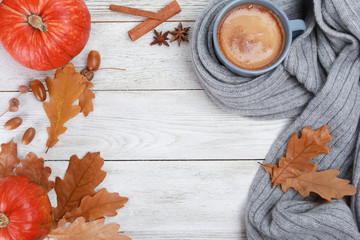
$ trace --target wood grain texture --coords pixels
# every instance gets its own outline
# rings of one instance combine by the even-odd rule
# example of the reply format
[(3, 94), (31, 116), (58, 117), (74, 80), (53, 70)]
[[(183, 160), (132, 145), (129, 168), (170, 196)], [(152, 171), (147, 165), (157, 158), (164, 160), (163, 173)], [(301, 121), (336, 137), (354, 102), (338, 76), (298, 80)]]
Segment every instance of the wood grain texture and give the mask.
[[(104, 168), (109, 174), (100, 188), (105, 187), (111, 192), (116, 192), (131, 199), (115, 218), (108, 218), (106, 222), (121, 224), (121, 230), (135, 240), (231, 240), (246, 239), (244, 218), (249, 188), (259, 166), (256, 159), (264, 159), (273, 141), (292, 120), (266, 121), (255, 121), (228, 113), (218, 107), (207, 97), (198, 81), (191, 62), (190, 44), (184, 42), (179, 49), (175, 41), (170, 47), (149, 46), (153, 39), (153, 34), (149, 33), (134, 43), (126, 33), (145, 18), (109, 11), (110, 3), (157, 12), (172, 0), (85, 0), (92, 15), (92, 28), (89, 41), (83, 52), (72, 61), (80, 72), (85, 66), (89, 50), (98, 50), (102, 56), (102, 67), (126, 68), (127, 71), (104, 70), (97, 72), (93, 81), (96, 90), (95, 111), (87, 119), (81, 115), (69, 121), (67, 132), (60, 137), (60, 141), (48, 154), (44, 154), (49, 123), (42, 106), (30, 93), (21, 97), (20, 112), (7, 114), (0, 119), (0, 126), (12, 117), (21, 116), (25, 122), (17, 129), (10, 132), (0, 128), (0, 143), (9, 142), (13, 137), (18, 144), (21, 159), (30, 151), (47, 160), (46, 164), (54, 170), (51, 179), (64, 175), (70, 156), (76, 154), (81, 158), (89, 151), (99, 151), (106, 160)], [(10, 98), (15, 97), (18, 86), (22, 84), (28, 85), (34, 79), (44, 81), (47, 76), (54, 76), (55, 71), (39, 72), (25, 68), (14, 61), (0, 45), (0, 111), (6, 108)], [(189, 37), (191, 43), (194, 21), (210, 0), (178, 0), (183, 11), (155, 29), (162, 31), (172, 30), (181, 20), (184, 27), (191, 26)], [(34, 127), (37, 131), (34, 141), (26, 147), (20, 143), (23, 133), (30, 127)], [(51, 201), (55, 207), (55, 193), (51, 191)]]
[[(135, 41), (143, 36), (147, 33), (150, 32), (164, 22), (177, 14), (181, 12), (181, 8), (179, 4), (178, 4), (176, 0), (174, 0), (159, 11), (158, 13), (164, 15), (164, 18), (160, 20), (152, 19), (147, 19), (143, 22), (142, 22), (134, 28), (129, 31), (128, 33), (130, 38), (134, 41)], [(164, 44), (167, 45), (169, 44)]]
[(125, 233), (133, 238), (131, 239), (135, 240), (190, 240), (243, 240), (247, 239), (246, 232), (234, 232), (212, 231), (187, 231), (177, 232), (173, 231), (169, 232), (160, 232), (162, 231), (156, 232), (134, 231), (130, 231)]
[[(102, 56), (102, 67), (114, 67), (127, 68), (126, 72), (106, 70), (97, 72), (94, 82), (97, 90), (129, 90), (134, 89), (138, 90), (147, 89), (201, 89), (192, 66), (190, 56), (190, 44), (185, 43), (179, 48), (175, 41), (170, 48), (156, 46), (150, 47), (153, 38), (153, 34), (149, 33), (135, 43), (130, 40), (127, 32), (145, 19), (115, 12), (109, 10), (110, 4), (115, 4), (139, 8), (151, 11), (157, 11), (172, 1), (166, 1), (160, 0), (156, 1), (152, 0), (119, 0), (110, 2), (105, 0), (88, 0), (86, 3), (91, 13), (93, 22), (91, 32), (90, 39), (84, 50), (72, 61), (79, 71), (85, 67), (87, 54), (92, 50), (98, 50)], [(26, 84), (35, 79), (43, 80), (48, 76), (53, 76), (55, 71), (40, 72), (33, 70), (27, 69), (14, 61), (0, 44), (0, 64), (1, 68), (0, 77), (0, 91), (15, 91), (19, 85)], [(177, 19), (172, 19), (172, 21), (195, 20), (209, 0), (192, 1), (188, 0), (178, 0), (183, 10)], [(179, 24), (176, 22), (167, 22), (160, 25), (157, 30), (172, 30)], [(193, 28), (194, 22), (184, 23), (184, 26), (189, 26)], [(122, 21), (120, 23), (111, 21)], [(190, 42), (192, 31), (190, 31)]]
[[(108, 223), (119, 223), (121, 226), (120, 230), (137, 240), (162, 239), (197, 239), (201, 240), (210, 239), (220, 239), (224, 240), (237, 239), (244, 237), (245, 228), (244, 223), (246, 204), (249, 188), (255, 174), (259, 168), (259, 164), (255, 161), (221, 161), (199, 162), (126, 162), (106, 161), (103, 168), (108, 174), (100, 188), (106, 187), (109, 192), (117, 192), (122, 196), (128, 197), (129, 201), (123, 208), (118, 211), (118, 216), (106, 219)], [(47, 162), (46, 165), (50, 166), (53, 170), (52, 178), (64, 175), (68, 162)], [(53, 190), (50, 194), (52, 203), (55, 204), (55, 196)]]
[[(135, 16), (131, 16), (119, 13), (116, 13), (109, 10), (110, 4), (122, 5), (124, 6), (142, 9), (145, 10), (157, 12), (173, 0), (115, 0), (111, 1), (105, 0), (85, 0), (91, 14), (93, 22), (97, 22), (128, 21), (142, 21), (146, 19), (146, 18)], [(177, 0), (183, 11), (169, 20), (170, 21), (194, 21), (201, 12), (202, 10), (211, 0), (199, 0), (195, 1), (191, 0)]]
[(110, 6), (110, 10), (122, 13), (129, 14), (135, 16), (139, 16), (152, 19), (161, 20), (162, 20), (164, 16), (165, 15), (160, 13), (144, 10), (137, 8), (133, 8), (120, 5), (111, 4)]
[[(45, 157), (45, 144), (48, 137), (46, 129), (50, 124), (41, 103), (36, 100), (32, 93), (22, 96), (20, 100), (20, 111), (16, 113), (9, 113), (0, 119), (0, 127), (11, 117), (19, 116), (23, 117), (23, 123), (18, 129), (11, 131), (0, 129), (0, 142), (8, 142), (14, 137), (16, 142), (20, 142), (23, 134), (27, 128), (34, 127), (37, 133), (32, 143), (27, 146), (19, 144), (19, 153), (23, 158), (29, 150), (49, 160), (67, 160), (73, 153), (82, 155), (89, 151), (100, 151), (105, 158), (111, 160), (168, 160), (207, 159), (264, 159), (272, 143), (289, 121), (285, 120), (271, 121), (256, 121), (225, 112), (212, 103), (202, 90), (197, 91), (166, 91), (154, 92), (150, 91), (130, 92), (97, 92), (94, 104), (95, 111), (86, 118), (81, 114), (66, 123), (67, 131), (59, 137), (60, 141)], [(16, 95), (16, 93), (0, 93), (1, 104), (0, 109), (5, 109), (10, 98)]]
[[(118, 90), (181, 89), (199, 89), (203, 88), (199, 84), (191, 62), (190, 43), (185, 43), (178, 47), (177, 42), (171, 43), (171, 47), (161, 46), (149, 46), (153, 39), (153, 33), (149, 33), (135, 42), (132, 42), (127, 32), (139, 23), (93, 23), (89, 41), (82, 53), (72, 61), (79, 72), (85, 67), (88, 53), (92, 50), (98, 50), (102, 57), (101, 67), (112, 67), (125, 68), (126, 71), (103, 70), (96, 72), (93, 82), (96, 90)], [(0, 77), (0, 87), (1, 91), (15, 91), (22, 84), (29, 84), (32, 80), (37, 79), (44, 81), (46, 77), (54, 75), (55, 70), (50, 71), (40, 72), (26, 68), (15, 62), (5, 50), (0, 45), (0, 64), (1, 68)], [(161, 30), (173, 30), (179, 23), (163, 23), (156, 29)], [(192, 27), (194, 23), (184, 23), (184, 27), (188, 26)]]

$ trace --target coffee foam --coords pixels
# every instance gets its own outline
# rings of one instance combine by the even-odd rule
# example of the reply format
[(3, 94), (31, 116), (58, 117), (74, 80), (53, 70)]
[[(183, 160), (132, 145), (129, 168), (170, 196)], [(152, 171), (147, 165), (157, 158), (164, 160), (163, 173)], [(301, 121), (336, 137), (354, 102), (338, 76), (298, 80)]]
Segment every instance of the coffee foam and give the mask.
[(283, 27), (279, 19), (272, 11), (265, 7), (254, 4), (246, 4), (237, 7), (227, 14), (223, 19), (218, 30), (218, 41), (220, 49), (226, 58), (235, 65), (241, 68), (249, 70), (258, 70), (266, 68), (272, 65), (281, 55), (284, 47), (285, 37)]

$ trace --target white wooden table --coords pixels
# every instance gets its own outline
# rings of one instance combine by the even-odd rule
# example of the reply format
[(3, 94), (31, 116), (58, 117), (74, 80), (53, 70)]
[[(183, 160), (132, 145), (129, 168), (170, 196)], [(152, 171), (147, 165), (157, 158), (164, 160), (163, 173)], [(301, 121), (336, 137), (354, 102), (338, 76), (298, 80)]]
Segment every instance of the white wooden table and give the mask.
[[(130, 199), (124, 208), (120, 210), (117, 216), (106, 221), (122, 224), (120, 229), (135, 240), (228, 239), (239, 239), (246, 238), (244, 218), (249, 187), (256, 172), (275, 138), (289, 124), (290, 120), (270, 121), (255, 121), (226, 112), (211, 102), (198, 82), (191, 63), (189, 44), (183, 43), (180, 49), (175, 42), (169, 47), (149, 46), (154, 34), (150, 33), (134, 43), (126, 33), (144, 19), (109, 11), (109, 4), (116, 4), (156, 11), (168, 4), (171, 0), (86, 0), (92, 16), (92, 27), (90, 39), (85, 49), (73, 62), (79, 71), (84, 68), (88, 51), (95, 49), (102, 54), (102, 67), (116, 67), (127, 68), (126, 72), (110, 70), (98, 71), (93, 81), (96, 95), (94, 112), (86, 119), (80, 115), (68, 122), (68, 129), (55, 147), (45, 154), (47, 135), (46, 128), (49, 124), (41, 103), (36, 100), (31, 93), (21, 97), (20, 111), (0, 118), (1, 126), (13, 116), (21, 116), (25, 121), (19, 129), (9, 132), (0, 128), (0, 143), (9, 142), (13, 137), (19, 144), (23, 133), (28, 127), (35, 127), (37, 131), (36, 139), (28, 146), (18, 144), (19, 156), (23, 157), (30, 151), (45, 158), (53, 171), (52, 177), (64, 175), (70, 156), (76, 154), (81, 158), (89, 151), (99, 151), (106, 161), (104, 168), (109, 174), (101, 186)], [(0, 109), (6, 109), (9, 99), (15, 96), (19, 84), (29, 84), (33, 79), (45, 80), (46, 76), (53, 76), (55, 71), (39, 72), (27, 69), (18, 64), (0, 46)], [(172, 30), (181, 21), (184, 26), (193, 26), (198, 15), (210, 0), (178, 0), (183, 12), (156, 28), (163, 31)], [(51, 200), (55, 205), (55, 195), (51, 192)]]

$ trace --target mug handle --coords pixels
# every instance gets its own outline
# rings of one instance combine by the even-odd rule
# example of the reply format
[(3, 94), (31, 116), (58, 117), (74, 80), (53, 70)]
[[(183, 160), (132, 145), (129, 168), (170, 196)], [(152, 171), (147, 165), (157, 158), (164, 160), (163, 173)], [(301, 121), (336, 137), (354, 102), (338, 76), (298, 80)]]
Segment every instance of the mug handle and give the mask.
[(300, 19), (295, 19), (297, 20), (291, 20), (289, 21), (290, 29), (292, 32), (293, 38), (295, 38), (302, 34), (306, 29), (306, 25), (304, 21)]

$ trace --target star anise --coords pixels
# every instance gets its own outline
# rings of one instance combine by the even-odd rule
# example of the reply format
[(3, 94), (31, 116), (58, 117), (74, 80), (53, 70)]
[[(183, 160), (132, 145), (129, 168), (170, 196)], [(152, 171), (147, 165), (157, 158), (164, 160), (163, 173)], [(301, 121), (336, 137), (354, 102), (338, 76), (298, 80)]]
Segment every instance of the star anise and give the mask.
[(153, 37), (154, 39), (154, 41), (149, 45), (153, 45), (157, 44), (161, 46), (163, 44), (169, 47), (169, 45), (167, 41), (168, 40), (170, 39), (166, 36), (168, 36), (169, 32), (164, 32), (166, 33), (162, 34), (162, 30), (160, 33), (155, 30), (154, 29), (155, 36)]
[(190, 28), (190, 27), (185, 28), (183, 29), (182, 23), (179, 23), (179, 24), (178, 28), (175, 28), (175, 31), (172, 31), (169, 33), (175, 36), (171, 39), (171, 42), (173, 42), (177, 40), (179, 46), (181, 45), (181, 41), (189, 42), (188, 37), (187, 39), (188, 32)]

